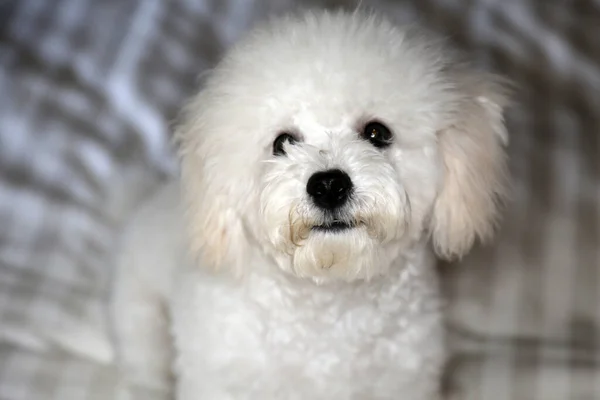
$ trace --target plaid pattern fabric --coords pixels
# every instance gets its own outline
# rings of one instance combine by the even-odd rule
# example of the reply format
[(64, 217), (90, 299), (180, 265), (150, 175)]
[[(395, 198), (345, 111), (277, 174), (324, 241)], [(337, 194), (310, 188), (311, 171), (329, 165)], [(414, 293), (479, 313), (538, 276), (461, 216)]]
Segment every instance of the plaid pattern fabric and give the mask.
[[(119, 231), (130, 210), (155, 184), (176, 170), (167, 143), (169, 126), (183, 99), (194, 90), (197, 75), (211, 67), (221, 54), (254, 20), (268, 12), (284, 10), (297, 4), (333, 6), (354, 4), (352, 0), (261, 1), (177, 0), (0, 0), (0, 264), (0, 400), (69, 399), (114, 399), (116, 378), (107, 341), (105, 304)], [(465, 50), (480, 66), (507, 74), (517, 85), (516, 103), (509, 114), (511, 166), (515, 178), (513, 199), (496, 243), (476, 249), (459, 264), (439, 266), (449, 301), (448, 318), (452, 356), (448, 368), (447, 391), (464, 399), (531, 400), (600, 399), (600, 147), (600, 3), (596, 0), (555, 1), (539, 0), (425, 0), (403, 1), (379, 0), (368, 3), (401, 20), (419, 19)]]

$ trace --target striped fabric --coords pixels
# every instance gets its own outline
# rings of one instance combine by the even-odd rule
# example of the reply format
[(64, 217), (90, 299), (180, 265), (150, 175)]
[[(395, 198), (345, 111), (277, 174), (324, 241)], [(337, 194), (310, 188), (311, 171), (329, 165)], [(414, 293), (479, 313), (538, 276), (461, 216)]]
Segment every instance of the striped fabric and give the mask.
[[(0, 0), (0, 400), (115, 399), (116, 373), (110, 362), (105, 305), (120, 228), (137, 202), (160, 181), (173, 173), (176, 167), (167, 144), (169, 126), (183, 100), (195, 88), (196, 80), (253, 21), (267, 13), (299, 5), (353, 5), (353, 0)], [(374, 0), (366, 3), (402, 21), (419, 19), (467, 52), (481, 67), (505, 73), (517, 83), (516, 103), (509, 114), (511, 165), (514, 177), (514, 195), (497, 241), (491, 246), (479, 247), (457, 265), (439, 265), (448, 298), (449, 343), (453, 350), (446, 381), (449, 394), (461, 399), (510, 400), (600, 400), (600, 0), (420, 0), (406, 1)]]

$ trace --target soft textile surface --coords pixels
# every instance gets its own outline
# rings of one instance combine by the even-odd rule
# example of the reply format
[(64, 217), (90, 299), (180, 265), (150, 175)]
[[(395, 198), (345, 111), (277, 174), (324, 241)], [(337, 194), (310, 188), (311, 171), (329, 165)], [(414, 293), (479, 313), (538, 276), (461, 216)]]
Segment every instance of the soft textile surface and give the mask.
[[(285, 10), (294, 1), (192, 0), (4, 0), (0, 4), (0, 399), (113, 399), (117, 376), (110, 362), (105, 305), (120, 229), (133, 208), (159, 181), (177, 171), (167, 141), (170, 124), (182, 100), (194, 90), (196, 80), (253, 21), (270, 10)], [(543, 0), (416, 0), (409, 2), (379, 0), (368, 3), (401, 20), (419, 19), (467, 51), (481, 67), (502, 71), (517, 82), (516, 104), (510, 113), (511, 163), (515, 178), (513, 202), (507, 208), (505, 222), (495, 245), (478, 248), (460, 264), (440, 266), (449, 299), (450, 342), (455, 352), (448, 369), (448, 389), (469, 399), (555, 400), (600, 398), (600, 51), (600, 1), (590, 0), (563, 2)], [(332, 6), (354, 1), (302, 1)]]

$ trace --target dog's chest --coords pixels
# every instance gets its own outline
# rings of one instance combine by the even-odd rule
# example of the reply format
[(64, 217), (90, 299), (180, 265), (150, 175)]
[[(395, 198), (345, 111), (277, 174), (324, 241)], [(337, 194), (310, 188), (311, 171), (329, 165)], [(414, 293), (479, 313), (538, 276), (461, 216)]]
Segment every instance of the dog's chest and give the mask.
[[(441, 337), (439, 307), (436, 283), (425, 276), (406, 270), (376, 282), (350, 285), (319, 286), (306, 282), (291, 281), (285, 277), (251, 276), (242, 284), (235, 285), (210, 278), (206, 281), (188, 282), (185, 307), (177, 306), (179, 310), (175, 323), (180, 363), (195, 364), (199, 376), (209, 376), (222, 387), (235, 387), (236, 382), (253, 382), (253, 389), (246, 388), (245, 394), (255, 391), (255, 396), (241, 398), (287, 398), (348, 398), (379, 390), (384, 398), (387, 390), (397, 390), (430, 368), (436, 369), (437, 358), (441, 358)], [(294, 390), (295, 396), (267, 397), (283, 391)]]

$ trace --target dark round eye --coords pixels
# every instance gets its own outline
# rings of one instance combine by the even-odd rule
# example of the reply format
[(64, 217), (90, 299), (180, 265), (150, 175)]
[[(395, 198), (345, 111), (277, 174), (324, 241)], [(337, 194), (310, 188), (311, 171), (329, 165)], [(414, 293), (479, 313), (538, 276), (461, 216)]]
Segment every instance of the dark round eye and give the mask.
[(274, 141), (273, 144), (273, 155), (277, 156), (281, 156), (286, 154), (284, 148), (284, 144), (288, 141), (291, 145), (292, 144), (296, 143), (297, 139), (288, 133), (283, 133), (279, 135), (278, 135)]
[(388, 146), (391, 144), (393, 136), (389, 128), (381, 123), (377, 122), (371, 122), (366, 125), (362, 134), (362, 138), (369, 141), (372, 145), (378, 148), (383, 148)]

